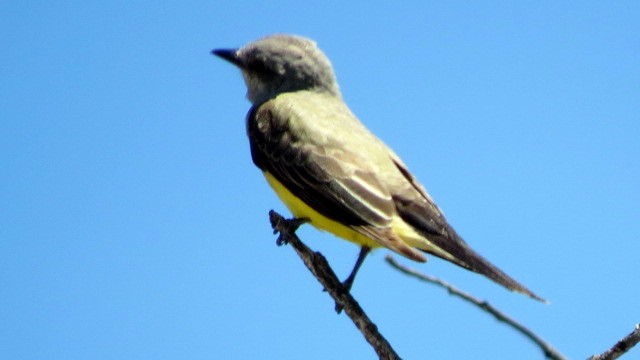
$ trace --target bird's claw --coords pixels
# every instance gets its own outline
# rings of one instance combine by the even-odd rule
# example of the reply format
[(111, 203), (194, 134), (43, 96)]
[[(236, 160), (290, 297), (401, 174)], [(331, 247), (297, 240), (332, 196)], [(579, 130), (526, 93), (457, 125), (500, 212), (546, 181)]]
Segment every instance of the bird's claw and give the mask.
[(279, 246), (289, 244), (289, 239), (301, 225), (310, 221), (308, 218), (298, 218), (286, 219), (282, 216), (273, 210), (269, 210), (269, 217), (274, 234), (280, 233), (275, 243)]

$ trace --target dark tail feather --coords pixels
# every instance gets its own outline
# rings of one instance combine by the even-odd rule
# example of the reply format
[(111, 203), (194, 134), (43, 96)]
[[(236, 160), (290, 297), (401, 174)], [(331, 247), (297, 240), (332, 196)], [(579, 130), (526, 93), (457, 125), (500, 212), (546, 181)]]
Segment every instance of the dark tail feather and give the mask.
[[(471, 249), (464, 242), (461, 247), (462, 252), (453, 255), (460, 261), (459, 265), (487, 277), (510, 290), (512, 290), (526, 295), (536, 300), (547, 303), (547, 301), (534, 293), (524, 286), (512, 278)], [(463, 255), (458, 258), (458, 254)]]
[[(468, 246), (466, 243), (443, 218), (438, 219), (444, 222), (444, 228), (436, 227), (419, 216), (417, 211), (402, 211), (409, 209), (398, 207), (400, 216), (420, 233), (436, 246), (452, 256), (454, 259), (442, 258), (465, 268), (485, 276), (510, 290), (524, 294), (532, 298), (542, 302), (548, 302), (531, 291), (506, 274), (481, 256)], [(422, 250), (436, 256), (441, 257), (440, 255), (426, 250)]]

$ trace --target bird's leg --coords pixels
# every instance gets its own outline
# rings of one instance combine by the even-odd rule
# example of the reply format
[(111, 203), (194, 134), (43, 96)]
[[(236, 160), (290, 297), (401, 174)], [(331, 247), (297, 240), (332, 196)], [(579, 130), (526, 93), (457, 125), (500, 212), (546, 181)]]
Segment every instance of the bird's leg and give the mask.
[(354, 281), (357, 273), (366, 257), (371, 250), (371, 248), (367, 246), (362, 246), (359, 254), (353, 269), (350, 274), (343, 283), (342, 283), (346, 290), (350, 291)]
[[(371, 251), (371, 248), (367, 246), (362, 246), (359, 254), (353, 269), (350, 274), (342, 284), (347, 292), (350, 292), (357, 273), (369, 252)], [(336, 302), (335, 311), (339, 314), (342, 312), (343, 308), (341, 305)]]

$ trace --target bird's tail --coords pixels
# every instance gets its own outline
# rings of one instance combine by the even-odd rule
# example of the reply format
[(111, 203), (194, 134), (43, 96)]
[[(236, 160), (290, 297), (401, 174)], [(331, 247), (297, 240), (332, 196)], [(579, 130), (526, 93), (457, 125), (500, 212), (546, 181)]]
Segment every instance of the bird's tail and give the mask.
[(416, 212), (404, 211), (400, 208), (400, 214), (404, 221), (420, 234), (426, 241), (420, 243), (414, 241), (412, 245), (423, 251), (434, 255), (449, 261), (457, 265), (485, 276), (510, 290), (524, 294), (539, 301), (547, 303), (547, 301), (534, 293), (499, 269), (473, 250), (467, 244), (443, 218), (441, 218), (444, 228), (438, 227), (437, 228), (420, 216)]
[(524, 294), (536, 300), (546, 303), (547, 301), (530, 290), (502, 271), (469, 247), (466, 243), (462, 243), (462, 246), (459, 247), (461, 251), (456, 253), (455, 260), (451, 260), (451, 261), (465, 268), (485, 276), (510, 290)]

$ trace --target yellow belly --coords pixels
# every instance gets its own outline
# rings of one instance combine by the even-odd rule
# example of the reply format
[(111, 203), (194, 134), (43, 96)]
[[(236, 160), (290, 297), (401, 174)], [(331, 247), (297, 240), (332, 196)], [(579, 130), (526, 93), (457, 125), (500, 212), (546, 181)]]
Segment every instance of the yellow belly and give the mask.
[(293, 194), (268, 172), (263, 172), (264, 176), (271, 187), (296, 218), (308, 218), (313, 226), (321, 230), (327, 231), (339, 237), (362, 246), (363, 245), (373, 248), (380, 247), (380, 244), (348, 227), (326, 217), (316, 211)]

